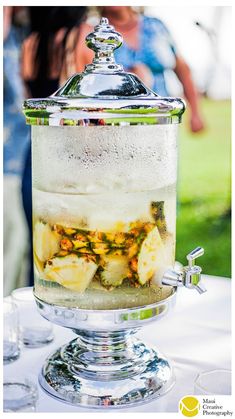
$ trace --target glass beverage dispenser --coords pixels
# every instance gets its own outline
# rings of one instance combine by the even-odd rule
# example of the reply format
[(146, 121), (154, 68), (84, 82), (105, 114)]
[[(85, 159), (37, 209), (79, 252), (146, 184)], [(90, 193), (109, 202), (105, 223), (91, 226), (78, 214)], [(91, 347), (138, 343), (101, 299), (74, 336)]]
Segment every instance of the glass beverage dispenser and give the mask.
[(78, 337), (67, 345), (59, 349), (47, 359), (40, 375), (40, 383), (49, 394), (65, 402), (93, 407), (108, 406), (124, 406), (148, 401), (163, 394), (171, 388), (174, 382), (174, 375), (170, 363), (155, 349), (149, 348), (132, 336), (141, 325), (160, 318), (169, 311), (175, 301), (177, 286), (184, 285), (203, 293), (204, 289), (200, 281), (200, 267), (194, 265), (194, 259), (204, 253), (202, 248), (198, 248), (188, 255), (189, 265), (180, 272), (174, 271), (175, 253), (177, 148), (177, 127), (186, 106), (180, 98), (162, 98), (145, 86), (135, 75), (124, 72), (122, 66), (114, 61), (113, 50), (121, 46), (122, 38), (103, 17), (99, 24), (87, 38), (87, 46), (95, 51), (93, 63), (86, 66), (85, 71), (70, 78), (62, 88), (49, 98), (26, 100), (24, 107), (27, 123), (32, 125), (33, 197), (33, 229), (35, 280), (34, 294), (41, 314), (51, 321), (74, 330)]

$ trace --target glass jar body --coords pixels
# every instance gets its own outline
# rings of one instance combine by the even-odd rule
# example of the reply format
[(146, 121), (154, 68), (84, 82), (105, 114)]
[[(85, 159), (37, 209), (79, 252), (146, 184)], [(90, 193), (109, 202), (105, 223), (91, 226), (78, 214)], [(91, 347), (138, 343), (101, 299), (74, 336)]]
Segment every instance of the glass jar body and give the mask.
[(165, 270), (174, 264), (175, 250), (176, 194), (177, 154), (177, 125), (139, 125), (133, 126), (124, 124), (123, 126), (36, 126), (32, 126), (33, 192), (33, 232), (35, 275), (35, 295), (45, 302), (61, 306), (76, 307), (83, 309), (114, 309), (136, 307), (151, 304), (165, 298), (171, 294), (171, 288), (161, 286), (161, 278)]

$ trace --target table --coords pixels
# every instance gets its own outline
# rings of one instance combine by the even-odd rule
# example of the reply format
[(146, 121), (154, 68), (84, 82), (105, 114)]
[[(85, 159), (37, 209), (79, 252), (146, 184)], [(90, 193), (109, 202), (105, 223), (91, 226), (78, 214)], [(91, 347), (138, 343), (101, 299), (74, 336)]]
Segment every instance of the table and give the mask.
[[(207, 289), (206, 293), (199, 295), (196, 291), (183, 288), (178, 289), (176, 307), (168, 315), (160, 320), (145, 326), (137, 335), (151, 345), (155, 346), (172, 361), (176, 377), (176, 383), (171, 391), (164, 396), (150, 403), (133, 408), (122, 409), (121, 412), (178, 412), (178, 403), (181, 397), (194, 392), (194, 380), (199, 372), (216, 368), (222, 368), (231, 369), (231, 281), (227, 278), (203, 275), (203, 281)], [(54, 326), (55, 338), (53, 342), (45, 347), (32, 349), (22, 348), (21, 355), (19, 359), (11, 364), (4, 366), (4, 379), (11, 377), (20, 378), (30, 373), (36, 382), (40, 370), (45, 358), (57, 348), (75, 337), (73, 332), (59, 326)], [(37, 405), (37, 412), (90, 412), (94, 410), (71, 406), (51, 398), (39, 386), (39, 399)]]

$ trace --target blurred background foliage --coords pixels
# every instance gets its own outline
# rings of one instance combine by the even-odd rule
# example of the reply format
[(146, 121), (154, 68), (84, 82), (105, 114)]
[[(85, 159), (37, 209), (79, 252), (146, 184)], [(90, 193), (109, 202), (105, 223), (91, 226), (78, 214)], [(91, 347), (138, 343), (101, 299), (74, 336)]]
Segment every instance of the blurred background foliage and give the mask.
[(207, 129), (202, 133), (196, 136), (190, 133), (187, 127), (187, 118), (185, 118), (180, 130), (179, 147), (178, 207), (177, 228), (177, 242), (176, 259), (185, 265), (185, 255), (195, 247), (199, 245), (205, 248), (205, 254), (200, 260), (200, 264), (203, 268), (204, 273), (213, 275), (231, 277), (231, 221), (230, 184), (231, 162), (231, 104), (229, 100), (214, 101), (206, 98), (202, 100), (203, 111), (207, 124)]
[[(198, 245), (205, 247), (205, 255), (199, 260), (205, 274), (231, 277), (231, 110), (231, 57), (232, 43), (231, 28), (231, 7), (198, 6), (185, 8), (177, 5), (170, 7), (156, 7), (146, 8), (149, 13), (162, 19), (171, 32), (179, 51), (189, 64), (198, 89), (202, 96), (201, 105), (207, 129), (201, 133), (191, 134), (187, 117), (187, 110), (180, 127), (179, 146), (177, 228), (176, 259), (186, 265), (185, 255)], [(168, 78), (168, 88), (172, 96), (182, 96), (182, 90), (171, 72)]]

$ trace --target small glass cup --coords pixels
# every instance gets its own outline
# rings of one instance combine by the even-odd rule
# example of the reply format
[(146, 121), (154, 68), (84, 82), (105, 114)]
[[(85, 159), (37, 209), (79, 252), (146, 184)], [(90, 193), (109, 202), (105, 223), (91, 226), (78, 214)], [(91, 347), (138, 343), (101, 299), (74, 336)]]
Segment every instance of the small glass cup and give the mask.
[(14, 290), (11, 295), (14, 302), (18, 307), (19, 311), (21, 339), (24, 345), (31, 348), (43, 346), (49, 343), (54, 339), (53, 330), (52, 324), (41, 316), (38, 312), (37, 309), (33, 294), (33, 287), (26, 287), (20, 288)]
[(4, 314), (3, 340), (3, 356), (4, 364), (12, 362), (18, 359), (20, 355), (19, 340), (19, 323), (18, 310), (16, 304), (8, 300), (4, 300), (3, 304)]
[(213, 369), (215, 370), (206, 371), (198, 374), (195, 380), (194, 385), (194, 394), (199, 395), (231, 395), (231, 371), (226, 369)]
[(36, 404), (38, 397), (38, 392), (36, 384), (30, 379), (26, 378), (19, 381), (13, 378), (9, 379), (6, 379), (3, 384), (3, 412), (34, 412), (36, 409)]

